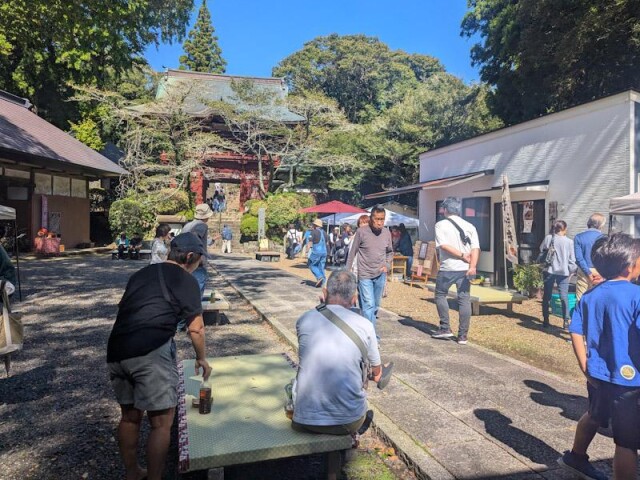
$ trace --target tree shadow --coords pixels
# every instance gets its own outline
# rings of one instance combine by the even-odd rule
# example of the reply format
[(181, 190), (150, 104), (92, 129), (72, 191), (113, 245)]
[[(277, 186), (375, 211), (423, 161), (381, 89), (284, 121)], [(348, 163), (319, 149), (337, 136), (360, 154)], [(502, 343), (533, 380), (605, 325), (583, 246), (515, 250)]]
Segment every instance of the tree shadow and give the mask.
[[(0, 381), (0, 405), (9, 405), (35, 401), (40, 399), (49, 393), (51, 383), (56, 378), (55, 365), (51, 362), (27, 371), (22, 372), (16, 375), (5, 378)], [(16, 356), (16, 361), (20, 358)]]
[(476, 409), (474, 412), (475, 416), (485, 424), (485, 431), (497, 440), (511, 448), (519, 454), (538, 464), (542, 464), (552, 467), (556, 467), (556, 461), (560, 453), (543, 441), (528, 433), (518, 428), (512, 426), (512, 420), (498, 411), (491, 409)]

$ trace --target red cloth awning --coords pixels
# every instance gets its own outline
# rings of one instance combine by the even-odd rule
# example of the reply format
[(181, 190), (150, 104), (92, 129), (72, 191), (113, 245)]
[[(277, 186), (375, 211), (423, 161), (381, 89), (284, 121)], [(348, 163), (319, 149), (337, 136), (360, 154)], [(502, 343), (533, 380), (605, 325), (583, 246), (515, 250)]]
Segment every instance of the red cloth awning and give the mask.
[(365, 210), (339, 201), (334, 200), (329, 202), (305, 208), (300, 210), (301, 213), (323, 213), (327, 214), (348, 213), (369, 213)]

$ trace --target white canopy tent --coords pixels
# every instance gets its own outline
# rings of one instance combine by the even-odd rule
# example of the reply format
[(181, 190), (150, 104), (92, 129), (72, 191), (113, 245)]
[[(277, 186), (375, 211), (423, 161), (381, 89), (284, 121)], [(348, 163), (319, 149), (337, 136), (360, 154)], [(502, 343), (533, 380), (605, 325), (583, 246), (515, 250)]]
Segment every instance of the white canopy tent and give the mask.
[(622, 197), (612, 198), (610, 201), (610, 215), (640, 215), (640, 193), (636, 193), (628, 195)]
[(18, 284), (17, 286), (19, 293), (20, 300), (22, 300), (21, 289), (21, 284), (19, 264), (19, 259), (18, 238), (17, 234), (16, 211), (14, 208), (6, 206), (0, 205), (0, 221), (12, 221), (14, 225), (13, 224), (14, 242), (14, 253), (16, 261), (16, 269)]
[[(418, 228), (419, 224), (419, 219), (400, 214), (387, 209), (385, 209), (385, 226), (396, 226), (403, 223), (407, 229)], [(335, 221), (337, 225), (351, 224), (356, 225), (359, 218), (362, 214), (337, 214)], [(333, 222), (333, 215), (322, 218), (323, 222)], [(370, 213), (371, 207), (366, 210)]]

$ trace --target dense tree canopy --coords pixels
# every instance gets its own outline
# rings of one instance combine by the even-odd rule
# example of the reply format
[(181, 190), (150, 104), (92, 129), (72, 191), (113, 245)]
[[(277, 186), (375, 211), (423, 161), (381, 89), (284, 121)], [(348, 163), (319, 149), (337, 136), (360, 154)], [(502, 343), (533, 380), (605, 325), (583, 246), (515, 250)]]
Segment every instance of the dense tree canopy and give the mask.
[(194, 28), (189, 33), (188, 38), (183, 44), (185, 55), (180, 56), (180, 68), (199, 72), (212, 73), (225, 73), (226, 62), (222, 57), (222, 53), (218, 44), (218, 40), (211, 20), (211, 16), (206, 4), (206, 0), (203, 0)]
[(67, 120), (78, 118), (78, 104), (66, 102), (73, 92), (68, 82), (103, 87), (111, 74), (116, 77), (136, 63), (143, 63), (141, 56), (148, 45), (162, 41), (172, 41), (182, 37), (193, 5), (193, 0), (177, 0), (170, 2), (158, 0), (4, 0), (0, 6), (0, 88), (29, 98), (38, 109), (39, 114), (64, 129), (68, 128)]
[(472, 48), (472, 61), (481, 67), (481, 78), (495, 89), (490, 99), (493, 111), (509, 124), (518, 122), (633, 87), (640, 87), (640, 1), (633, 0), (469, 0), (469, 8), (462, 25), (463, 34), (469, 36), (479, 34), (483, 40)]
[(410, 54), (400, 51), (393, 51), (385, 44), (376, 38), (362, 35), (353, 35), (341, 36), (335, 34), (325, 37), (319, 37), (305, 44), (303, 48), (281, 61), (273, 70), (274, 76), (282, 76), (286, 78), (293, 92), (297, 89), (308, 91), (317, 90), (334, 99), (352, 122), (368, 121), (379, 112), (399, 101), (407, 90), (434, 73), (443, 71), (443, 67), (437, 59), (424, 55)]

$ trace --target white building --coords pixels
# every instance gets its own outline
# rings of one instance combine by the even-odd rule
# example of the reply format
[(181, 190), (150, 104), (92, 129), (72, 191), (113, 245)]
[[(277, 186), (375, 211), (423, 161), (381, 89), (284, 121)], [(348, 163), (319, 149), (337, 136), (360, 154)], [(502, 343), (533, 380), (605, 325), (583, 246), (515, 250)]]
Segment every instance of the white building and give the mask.
[[(366, 198), (376, 198), (419, 190), (420, 238), (431, 241), (434, 236), (433, 224), (439, 219), (438, 204), (449, 195), (463, 198), (463, 216), (478, 227), (482, 250), (478, 267), (480, 271), (496, 274), (499, 282), (503, 282), (504, 268), (500, 204), (502, 175), (508, 176), (520, 250), (520, 260), (525, 263), (538, 253), (538, 248), (552, 221), (561, 218), (568, 223), (570, 237), (584, 230), (589, 216), (594, 212), (608, 213), (610, 198), (638, 192), (640, 168), (640, 144), (638, 138), (640, 127), (640, 94), (632, 90), (618, 94), (420, 154), (420, 184), (370, 195)], [(616, 225), (621, 229), (634, 233), (634, 223), (632, 218), (627, 224)], [(524, 219), (526, 211), (532, 222)]]

